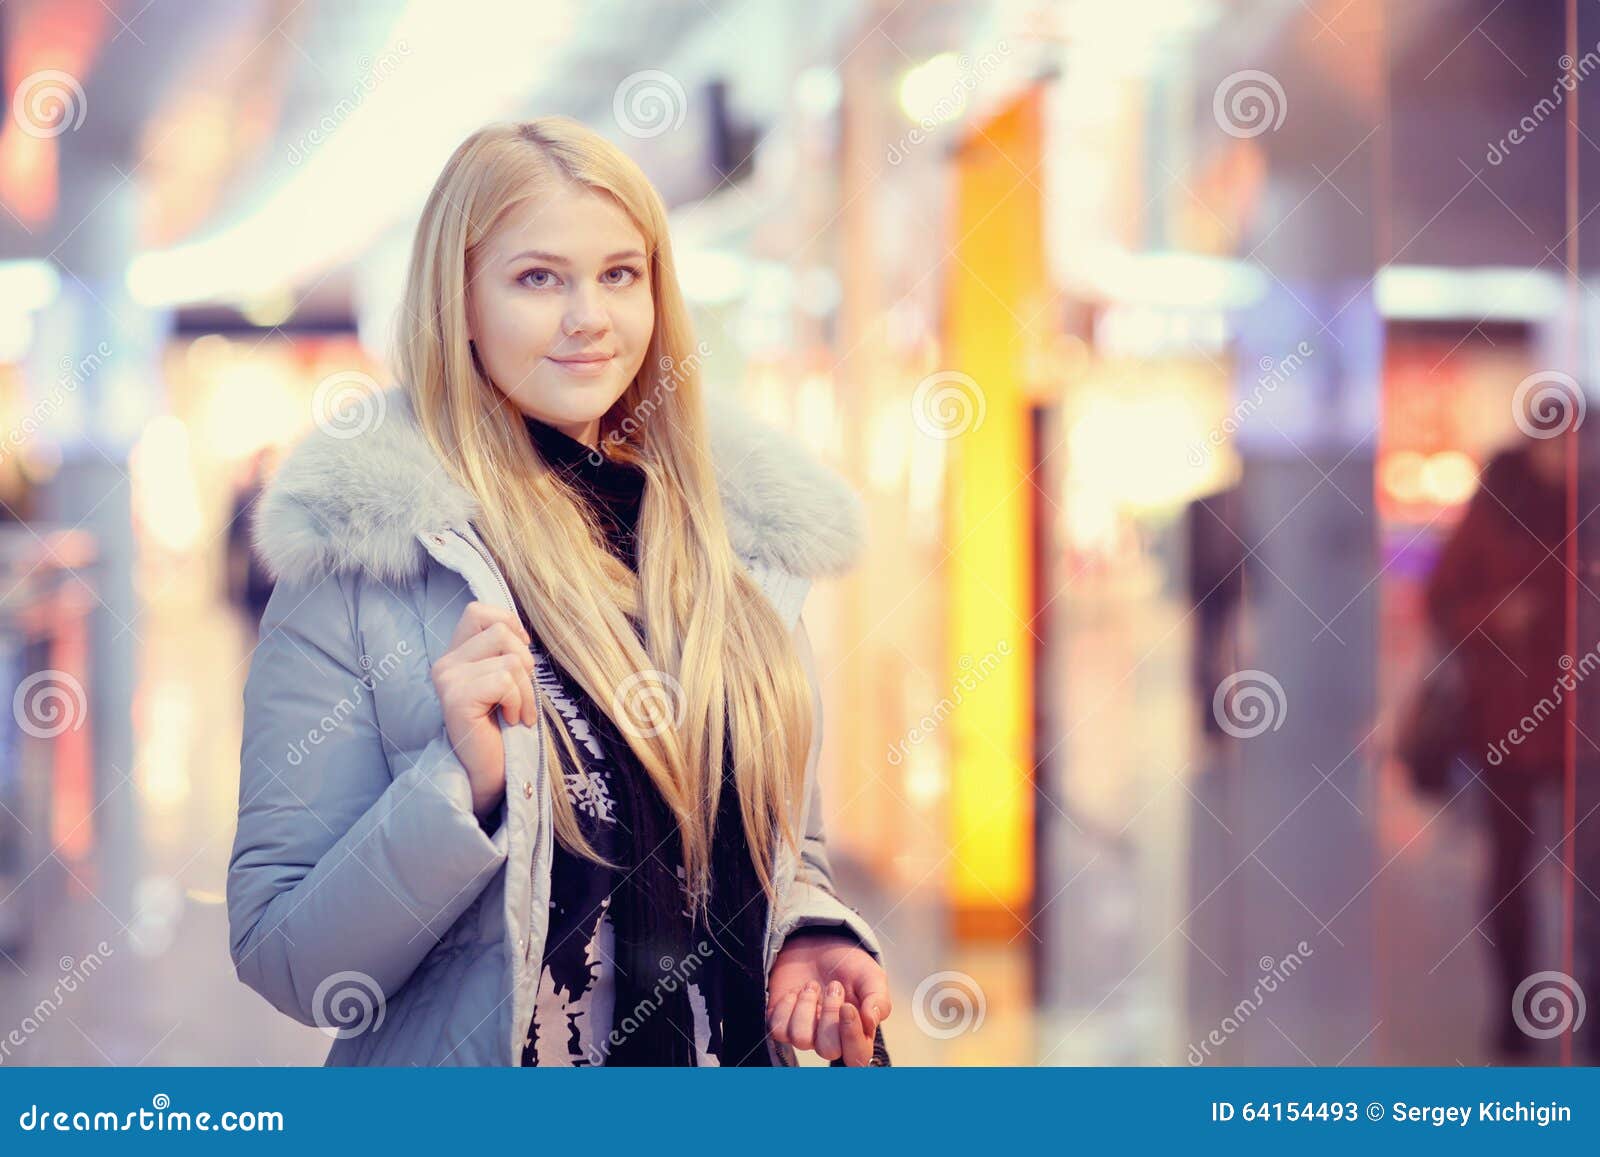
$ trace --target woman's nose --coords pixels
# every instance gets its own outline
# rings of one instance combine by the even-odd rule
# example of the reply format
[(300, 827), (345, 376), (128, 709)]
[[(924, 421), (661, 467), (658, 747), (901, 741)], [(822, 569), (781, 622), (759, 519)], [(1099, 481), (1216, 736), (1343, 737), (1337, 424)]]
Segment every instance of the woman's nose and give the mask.
[(609, 316), (598, 295), (598, 290), (579, 288), (571, 297), (564, 321), (565, 332), (570, 335), (582, 332), (604, 332), (609, 329)]

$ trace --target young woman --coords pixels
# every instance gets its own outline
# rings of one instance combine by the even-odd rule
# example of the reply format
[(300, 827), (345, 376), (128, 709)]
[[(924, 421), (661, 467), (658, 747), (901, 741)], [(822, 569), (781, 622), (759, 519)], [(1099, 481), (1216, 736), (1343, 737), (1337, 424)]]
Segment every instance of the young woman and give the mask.
[(428, 198), (416, 233), (398, 336), (400, 386), (331, 413), (289, 454), (258, 506), (252, 541), (276, 582), (246, 685), (238, 830), (227, 882), (232, 954), (239, 977), (285, 1013), (336, 1036), (327, 1064), (793, 1065), (797, 1048), (843, 1064), (870, 1064), (891, 1002), (875, 933), (834, 891), (819, 807), (820, 692), (799, 611), (812, 578), (847, 570), (860, 550), (860, 508), (849, 487), (776, 432), (703, 397), (689, 320), (676, 277), (662, 201), (634, 163), (602, 138), (566, 117), (484, 128), (457, 148)]

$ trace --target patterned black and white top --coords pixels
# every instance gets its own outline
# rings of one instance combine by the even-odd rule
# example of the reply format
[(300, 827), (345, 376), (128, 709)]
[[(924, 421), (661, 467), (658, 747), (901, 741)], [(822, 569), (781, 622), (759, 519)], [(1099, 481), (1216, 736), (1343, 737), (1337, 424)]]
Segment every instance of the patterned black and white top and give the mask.
[[(532, 1016), (525, 1039), (522, 1063), (526, 1066), (561, 1067), (605, 1064), (613, 1028), (621, 1029), (615, 1005), (615, 933), (610, 912), (618, 872), (568, 851), (558, 842), (553, 851), (549, 926)], [(613, 863), (626, 863), (625, 844), (632, 837), (626, 792), (616, 776), (644, 773), (627, 755), (627, 745), (610, 719), (548, 655), (535, 636), (533, 647), (538, 687), (556, 709), (578, 755), (580, 766), (566, 769), (566, 788), (580, 827), (592, 846)], [(611, 548), (625, 563), (634, 564), (634, 532), (642, 481), (621, 465), (589, 461), (587, 446), (529, 418), (528, 427), (545, 456), (562, 463), (597, 499)], [(706, 999), (692, 978), (687, 983), (698, 1065), (716, 1066), (721, 1033), (712, 1033)], [(558, 740), (553, 745), (556, 757), (566, 761), (565, 745)]]
[[(522, 1064), (549, 1067), (603, 1065), (614, 1023), (614, 932), (608, 910), (616, 872), (567, 851), (558, 844), (553, 853), (549, 929)], [(601, 854), (615, 861), (621, 856), (617, 845), (628, 833), (620, 792), (613, 790), (613, 775), (618, 773), (612, 744), (622, 742), (613, 727), (571, 680), (536, 645), (534, 649), (538, 686), (556, 707), (583, 765), (566, 775), (568, 794), (585, 835)], [(693, 1015), (698, 1064), (718, 1066), (704, 997), (690, 978), (687, 989)], [(564, 746), (557, 742), (557, 753), (564, 758)]]

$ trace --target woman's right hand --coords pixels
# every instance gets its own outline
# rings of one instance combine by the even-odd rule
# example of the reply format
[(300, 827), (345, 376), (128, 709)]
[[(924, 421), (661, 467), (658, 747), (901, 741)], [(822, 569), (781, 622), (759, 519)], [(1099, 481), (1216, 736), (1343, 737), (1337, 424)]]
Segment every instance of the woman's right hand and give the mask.
[(458, 622), (446, 653), (431, 667), (431, 677), (442, 705), (447, 737), (470, 778), (474, 812), (481, 821), (493, 813), (505, 791), (504, 744), (494, 710), (498, 706), (508, 725), (536, 723), (537, 697), (532, 680), (534, 665), (529, 634), (514, 614), (478, 601), (469, 602)]

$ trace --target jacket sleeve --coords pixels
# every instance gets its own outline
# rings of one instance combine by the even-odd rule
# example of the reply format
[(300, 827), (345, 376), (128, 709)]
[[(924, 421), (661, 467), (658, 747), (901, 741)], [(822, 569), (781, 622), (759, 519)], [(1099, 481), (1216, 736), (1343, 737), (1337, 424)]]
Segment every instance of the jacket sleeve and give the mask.
[(283, 1012), (306, 1024), (331, 1024), (321, 989), (338, 974), (361, 973), (387, 999), (406, 981), (436, 942), (476, 898), (505, 858), (504, 831), (491, 839), (472, 812), (470, 780), (442, 731), (409, 766), (390, 768), (353, 624), (352, 577), (328, 576), (302, 582), (279, 581), (266, 608), (245, 688), (238, 824), (227, 880), (231, 954), (239, 978)]
[(806, 827), (801, 840), (802, 854), (797, 876), (785, 904), (783, 937), (810, 928), (839, 929), (852, 934), (873, 957), (882, 963), (882, 950), (877, 936), (858, 910), (844, 902), (838, 894), (828, 856), (818, 769), (823, 732), (823, 708), (820, 684), (810, 643), (803, 621), (797, 621), (794, 631), (796, 647), (812, 691), (814, 722), (807, 774), (810, 795)]

